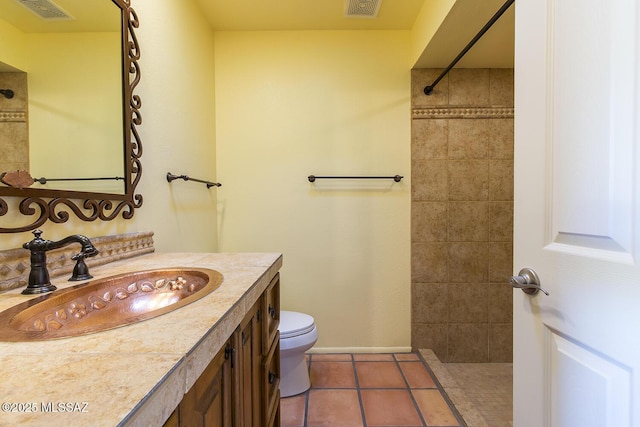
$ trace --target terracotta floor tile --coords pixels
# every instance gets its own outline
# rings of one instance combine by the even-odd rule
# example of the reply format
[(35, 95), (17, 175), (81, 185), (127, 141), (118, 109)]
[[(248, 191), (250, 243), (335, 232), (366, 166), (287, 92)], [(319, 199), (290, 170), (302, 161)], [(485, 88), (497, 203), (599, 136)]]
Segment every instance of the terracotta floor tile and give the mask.
[(361, 390), (362, 400), (367, 426), (373, 427), (384, 426), (416, 426), (421, 427), (423, 424), (414, 405), (412, 398), (407, 390)]
[(306, 394), (290, 397), (282, 398), (280, 402), (281, 408), (281, 427), (304, 427), (305, 412), (306, 398), (307, 398)]
[(411, 390), (411, 391), (424, 418), (427, 424), (427, 425), (444, 426), (459, 426), (459, 424), (448, 405), (438, 390), (416, 389)]
[(310, 378), (313, 389), (324, 388), (355, 388), (356, 386), (355, 376), (352, 362), (319, 362), (313, 361), (310, 366)]
[(399, 362), (400, 367), (408, 383), (410, 388), (426, 388), (435, 389), (436, 387), (432, 377), (425, 367), (423, 363), (419, 362)]
[(311, 361), (337, 361), (352, 362), (352, 354), (311, 354)]
[[(449, 406), (421, 358), (415, 353), (389, 353), (385, 354), (312, 354), (308, 356), (312, 385), (311, 389), (300, 395), (281, 399), (281, 427), (361, 427), (366, 423), (367, 427), (418, 426), (459, 427), (458, 420)], [(495, 385), (495, 374), (490, 382), (482, 378), (478, 383)]]
[(391, 354), (383, 354), (385, 353), (377, 354), (370, 354), (364, 353), (362, 354), (354, 354), (353, 357), (355, 361), (393, 361), (393, 355)]
[(419, 361), (420, 359), (417, 353), (395, 353), (394, 355), (396, 360), (401, 361)]
[(394, 362), (355, 362), (359, 385), (362, 388), (406, 388), (406, 384), (396, 363)]
[(309, 390), (309, 405), (307, 423), (307, 427), (362, 427), (363, 423), (357, 390)]

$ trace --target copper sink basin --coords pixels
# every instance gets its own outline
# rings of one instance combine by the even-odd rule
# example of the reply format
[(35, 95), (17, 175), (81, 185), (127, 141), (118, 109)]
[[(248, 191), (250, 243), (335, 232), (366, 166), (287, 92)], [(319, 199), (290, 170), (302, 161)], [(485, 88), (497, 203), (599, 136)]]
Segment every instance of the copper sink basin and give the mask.
[(45, 340), (83, 335), (132, 324), (170, 312), (202, 298), (219, 287), (222, 282), (222, 275), (215, 270), (195, 268), (169, 268), (132, 272), (90, 281), (24, 302), (0, 313), (0, 341), (24, 341)]

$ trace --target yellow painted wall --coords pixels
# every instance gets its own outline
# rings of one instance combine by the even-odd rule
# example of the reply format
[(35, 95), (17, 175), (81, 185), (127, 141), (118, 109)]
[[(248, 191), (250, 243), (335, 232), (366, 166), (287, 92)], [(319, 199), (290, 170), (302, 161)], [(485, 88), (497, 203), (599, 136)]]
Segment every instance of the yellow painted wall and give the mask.
[[(36, 33), (27, 35), (28, 45), (28, 66), (26, 70), (28, 79), (29, 105), (30, 172), (34, 178), (43, 177), (53, 178), (120, 177), (124, 176), (121, 145), (112, 143), (122, 139), (121, 44), (120, 33)], [(124, 193), (123, 181), (54, 182), (43, 185), (34, 183), (34, 188), (71, 189)]]
[[(13, 26), (3, 19), (0, 18), (0, 40), (3, 40), (0, 44), (0, 61), (22, 70), (24, 70), (27, 66), (27, 56), (28, 50), (26, 46), (27, 42), (25, 38), (24, 33)], [(13, 41), (10, 43), (6, 42), (9, 40)]]
[[(80, 233), (90, 237), (138, 231), (153, 230), (157, 251), (213, 251), (217, 250), (216, 225), (216, 190), (197, 184), (182, 181), (169, 184), (165, 178), (166, 172), (185, 173), (194, 177), (215, 178), (215, 124), (213, 46), (212, 32), (197, 8), (190, 2), (159, 2), (152, 0), (134, 0), (133, 5), (140, 19), (140, 28), (135, 31), (141, 46), (141, 60), (142, 80), (135, 92), (141, 96), (143, 124), (139, 128), (143, 149), (143, 175), (137, 191), (144, 196), (143, 208), (137, 210), (132, 220), (117, 219), (110, 222), (83, 222), (73, 218), (63, 224), (53, 224), (49, 222), (41, 227), (45, 238), (56, 240), (71, 234)], [(0, 234), (0, 249), (16, 248), (33, 237), (29, 232), (10, 234)], [(0, 224), (26, 224), (25, 220), (14, 214), (16, 208), (14, 199), (9, 201), (11, 205), (10, 213), (0, 218)], [(0, 48), (0, 53), (16, 50)]]
[[(366, 349), (409, 348), (410, 342), (410, 71), (407, 64), (411, 34), (407, 31), (308, 31), (304, 32), (216, 32), (216, 104), (218, 176), (223, 185), (219, 191), (218, 232), (221, 251), (276, 251), (285, 253), (282, 274), (282, 309), (304, 311), (315, 317), (320, 336), (316, 349)], [(405, 175), (404, 181), (318, 181), (314, 186), (307, 181), (307, 175)]]

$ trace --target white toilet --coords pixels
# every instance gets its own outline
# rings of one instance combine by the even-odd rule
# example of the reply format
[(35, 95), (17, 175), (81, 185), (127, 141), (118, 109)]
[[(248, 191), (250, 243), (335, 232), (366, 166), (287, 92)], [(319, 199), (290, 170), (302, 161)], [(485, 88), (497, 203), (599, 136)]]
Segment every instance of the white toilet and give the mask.
[(304, 392), (310, 388), (310, 381), (308, 369), (305, 359), (305, 352), (311, 348), (316, 342), (318, 338), (317, 330), (312, 316), (303, 313), (288, 311), (280, 311), (280, 318), (279, 326), (280, 336), (280, 356), (281, 378), (279, 387), (280, 389), (281, 397), (286, 397), (296, 395)]

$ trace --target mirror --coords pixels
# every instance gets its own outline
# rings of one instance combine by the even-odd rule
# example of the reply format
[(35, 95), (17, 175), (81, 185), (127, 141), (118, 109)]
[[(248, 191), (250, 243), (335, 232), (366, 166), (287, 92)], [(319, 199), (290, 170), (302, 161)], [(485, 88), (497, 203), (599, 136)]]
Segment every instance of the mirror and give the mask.
[[(68, 220), (70, 211), (83, 221), (110, 220), (120, 216), (128, 220), (142, 203), (142, 196), (134, 193), (141, 174), (141, 147), (136, 128), (141, 122), (140, 98), (132, 93), (139, 82), (139, 49), (134, 29), (138, 27), (138, 19), (128, 0), (0, 0), (0, 39), (11, 41), (0, 46), (0, 89), (5, 91), (0, 96), (0, 149), (5, 153), (21, 153), (21, 158), (4, 164), (0, 163), (2, 176), (0, 187), (0, 217), (11, 211), (13, 204), (29, 224), (12, 227), (0, 227), (0, 232), (17, 232), (35, 229), (46, 221), (63, 222)], [(35, 4), (36, 12), (21, 3)], [(6, 96), (6, 90), (11, 90), (11, 97)], [(54, 17), (43, 19), (40, 14)]]

